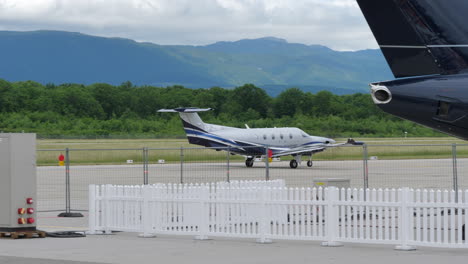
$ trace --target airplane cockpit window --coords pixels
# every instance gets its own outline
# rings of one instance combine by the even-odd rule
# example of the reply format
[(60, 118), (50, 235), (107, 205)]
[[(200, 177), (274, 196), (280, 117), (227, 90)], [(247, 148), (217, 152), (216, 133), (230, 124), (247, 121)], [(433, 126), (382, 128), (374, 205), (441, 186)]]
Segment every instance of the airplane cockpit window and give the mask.
[(303, 132), (301, 132), (302, 137), (307, 138), (305, 137), (309, 137), (309, 135), (307, 133)]

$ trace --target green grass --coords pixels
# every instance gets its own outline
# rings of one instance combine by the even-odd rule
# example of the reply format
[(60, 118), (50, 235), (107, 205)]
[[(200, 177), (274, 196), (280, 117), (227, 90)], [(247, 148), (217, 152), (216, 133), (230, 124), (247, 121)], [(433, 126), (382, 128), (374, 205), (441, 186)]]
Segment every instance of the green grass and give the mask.
[[(65, 154), (65, 148), (70, 148), (70, 160), (72, 165), (93, 164), (126, 164), (126, 160), (133, 160), (134, 164), (143, 163), (142, 156), (144, 146), (149, 148), (149, 159), (152, 164), (163, 158), (167, 162), (179, 162), (181, 158), (181, 148), (185, 148), (182, 154), (185, 162), (225, 161), (227, 153), (223, 151), (217, 151), (190, 144), (184, 139), (67, 139), (45, 140), (39, 139), (37, 145), (38, 153), (37, 165), (58, 165), (58, 155)], [(465, 144), (465, 141), (448, 137), (444, 138), (355, 138), (359, 141), (363, 141), (367, 144), (368, 156), (376, 156), (380, 159), (414, 159), (447, 158), (452, 157), (452, 143)], [(363, 146), (331, 148), (314, 156), (314, 160), (358, 160), (363, 159)], [(468, 145), (458, 145), (457, 150), (457, 157), (468, 157)], [(230, 156), (231, 161), (241, 161), (245, 159), (241, 156)], [(343, 142), (347, 139), (337, 139), (337, 142)]]

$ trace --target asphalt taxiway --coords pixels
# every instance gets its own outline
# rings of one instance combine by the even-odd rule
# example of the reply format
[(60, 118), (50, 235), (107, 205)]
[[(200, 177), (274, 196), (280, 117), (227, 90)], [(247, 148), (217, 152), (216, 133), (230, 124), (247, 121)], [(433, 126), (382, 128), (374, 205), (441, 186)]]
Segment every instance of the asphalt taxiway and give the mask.
[(217, 239), (205, 241), (196, 241), (191, 237), (159, 236), (155, 238), (140, 238), (134, 233), (127, 233), (123, 232), (110, 235), (94, 235), (81, 238), (54, 238), (20, 239), (14, 240), (0, 239), (0, 263), (30, 264), (55, 263), (75, 264), (90, 263), (145, 264), (163, 263), (220, 264), (241, 263), (245, 264), (254, 263), (345, 263), (368, 264), (420, 263), (429, 264), (452, 263), (464, 263), (468, 257), (468, 251), (464, 249), (419, 248), (415, 251), (408, 252), (396, 251), (392, 246), (351, 244), (346, 243), (343, 247), (334, 248), (321, 247), (319, 242), (275, 241), (271, 244), (257, 244), (254, 240), (244, 239)]

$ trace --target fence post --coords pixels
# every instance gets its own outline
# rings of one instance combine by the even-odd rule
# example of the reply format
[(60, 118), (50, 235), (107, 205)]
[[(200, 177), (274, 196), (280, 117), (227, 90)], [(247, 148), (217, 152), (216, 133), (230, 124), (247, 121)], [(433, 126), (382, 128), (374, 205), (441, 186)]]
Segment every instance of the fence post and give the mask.
[(230, 182), (230, 147), (228, 147), (227, 152), (227, 182)]
[(65, 212), (59, 214), (58, 217), (82, 217), (84, 216), (80, 213), (72, 213), (71, 210), (71, 202), (70, 181), (70, 161), (69, 148), (66, 148), (65, 151), (65, 204), (66, 202), (65, 207), (66, 207)]
[(153, 197), (152, 195), (153, 203), (155, 204), (153, 208), (154, 210), (154, 216), (153, 214), (154, 222), (154, 231), (155, 235), (158, 231), (162, 230), (162, 219), (163, 211), (162, 200), (162, 196), (167, 197), (163, 195), (164, 191), (163, 190), (167, 188), (167, 185), (156, 184), (158, 185), (152, 185), (153, 193)]
[(143, 183), (144, 185), (148, 185), (149, 180), (148, 179), (149, 167), (148, 162), (149, 164), (148, 157), (148, 149), (149, 148), (145, 147), (143, 149)]
[(457, 161), (457, 146), (454, 142), (454, 144), (452, 144), (452, 151), (453, 169), (453, 189), (455, 193), (455, 202), (458, 203), (458, 198), (459, 200), (458, 193), (458, 180)]
[(65, 154), (66, 172), (66, 213), (70, 213), (71, 207), (70, 187), (70, 165), (69, 152), (69, 148), (66, 148)]
[(265, 180), (268, 181), (270, 180), (269, 171), (269, 148), (268, 145), (265, 149), (265, 159), (266, 171)]
[(152, 196), (152, 190), (151, 186), (145, 185), (141, 186), (142, 190), (143, 201), (142, 208), (142, 218), (143, 234), (140, 234), (139, 237), (146, 238), (151, 238), (156, 237), (153, 230), (152, 225), (151, 211), (150, 207), (150, 203)]
[[(399, 226), (398, 225), (399, 238), (401, 242), (401, 245), (395, 247), (395, 250), (407, 251), (411, 251), (416, 249), (415, 247), (408, 245), (410, 239), (413, 235), (413, 230), (410, 230), (410, 221), (413, 221), (413, 217), (409, 210), (410, 208), (409, 204), (412, 202), (411, 190), (407, 187), (404, 188), (399, 191), (400, 195), (401, 203), (400, 209)], [(411, 236), (410, 234), (411, 231)]]
[[(364, 190), (366, 190), (369, 188), (368, 177), (368, 149), (367, 144), (364, 144), (363, 147), (363, 178)], [(366, 192), (364, 192), (364, 201), (366, 201)]]
[(182, 146), (180, 149), (180, 184), (183, 184), (183, 172), (184, 156), (184, 149)]
[(93, 235), (97, 234), (96, 225), (96, 185), (92, 184), (90, 184), (88, 190), (88, 200), (89, 198), (88, 205), (89, 203), (88, 212), (89, 212), (88, 217), (88, 226), (89, 230), (85, 234)]
[(103, 211), (102, 209), (103, 213), (102, 215), (104, 226), (104, 230), (105, 234), (111, 234), (112, 232), (110, 228), (111, 216), (111, 208), (110, 203), (111, 191), (113, 187), (112, 185), (108, 184), (104, 187), (103, 203), (105, 207)]
[(271, 194), (271, 188), (262, 185), (260, 193), (260, 199), (256, 202), (258, 202), (259, 208), (258, 213), (259, 211), (260, 216), (258, 219), (259, 233), (260, 237), (257, 239), (257, 243), (264, 244), (268, 244), (272, 243), (272, 240), (266, 237), (267, 233), (267, 227), (269, 224), (270, 220), (271, 220), (269, 216), (267, 216), (266, 204), (267, 198), (267, 187), (268, 189), (268, 193)]
[(339, 247), (343, 246), (343, 243), (336, 241), (337, 239), (336, 231), (339, 229), (339, 221), (337, 221), (339, 217), (338, 210), (336, 203), (338, 200), (338, 188), (333, 186), (325, 189), (326, 199), (327, 204), (326, 207), (326, 213), (327, 211), (325, 222), (326, 227), (325, 227), (327, 231), (328, 241), (321, 243), (321, 246), (334, 247)]
[(209, 223), (208, 216), (209, 212), (208, 207), (210, 196), (210, 189), (208, 185), (204, 184), (200, 186), (199, 191), (201, 192), (200, 197), (200, 215), (199, 230), (199, 234), (194, 238), (197, 240), (211, 240), (208, 238), (209, 228)]

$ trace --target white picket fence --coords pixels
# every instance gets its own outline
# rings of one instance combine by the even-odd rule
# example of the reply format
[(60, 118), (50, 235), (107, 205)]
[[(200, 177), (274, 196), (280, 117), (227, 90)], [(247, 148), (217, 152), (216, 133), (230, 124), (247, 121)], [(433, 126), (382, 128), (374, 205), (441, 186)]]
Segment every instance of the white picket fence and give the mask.
[(458, 193), (458, 201), (456, 201), (456, 193), (452, 191), (414, 190), (408, 188), (377, 190), (323, 188), (286, 188), (281, 180), (270, 182), (246, 182), (191, 185), (166, 185), (162, 184), (141, 186), (133, 186), (89, 185), (89, 228), (91, 233), (118, 231), (127, 231), (140, 232), (147, 236), (158, 234), (193, 235), (200, 239), (217, 236), (243, 238), (256, 238), (260, 242), (268, 242), (273, 239), (304, 240), (312, 240), (325, 241), (324, 245), (338, 245), (343, 242), (390, 244), (398, 245), (399, 249), (410, 249), (414, 246), (422, 246), (460, 248), (467, 248), (468, 244), (464, 238), (464, 227), (468, 220), (468, 191)]

